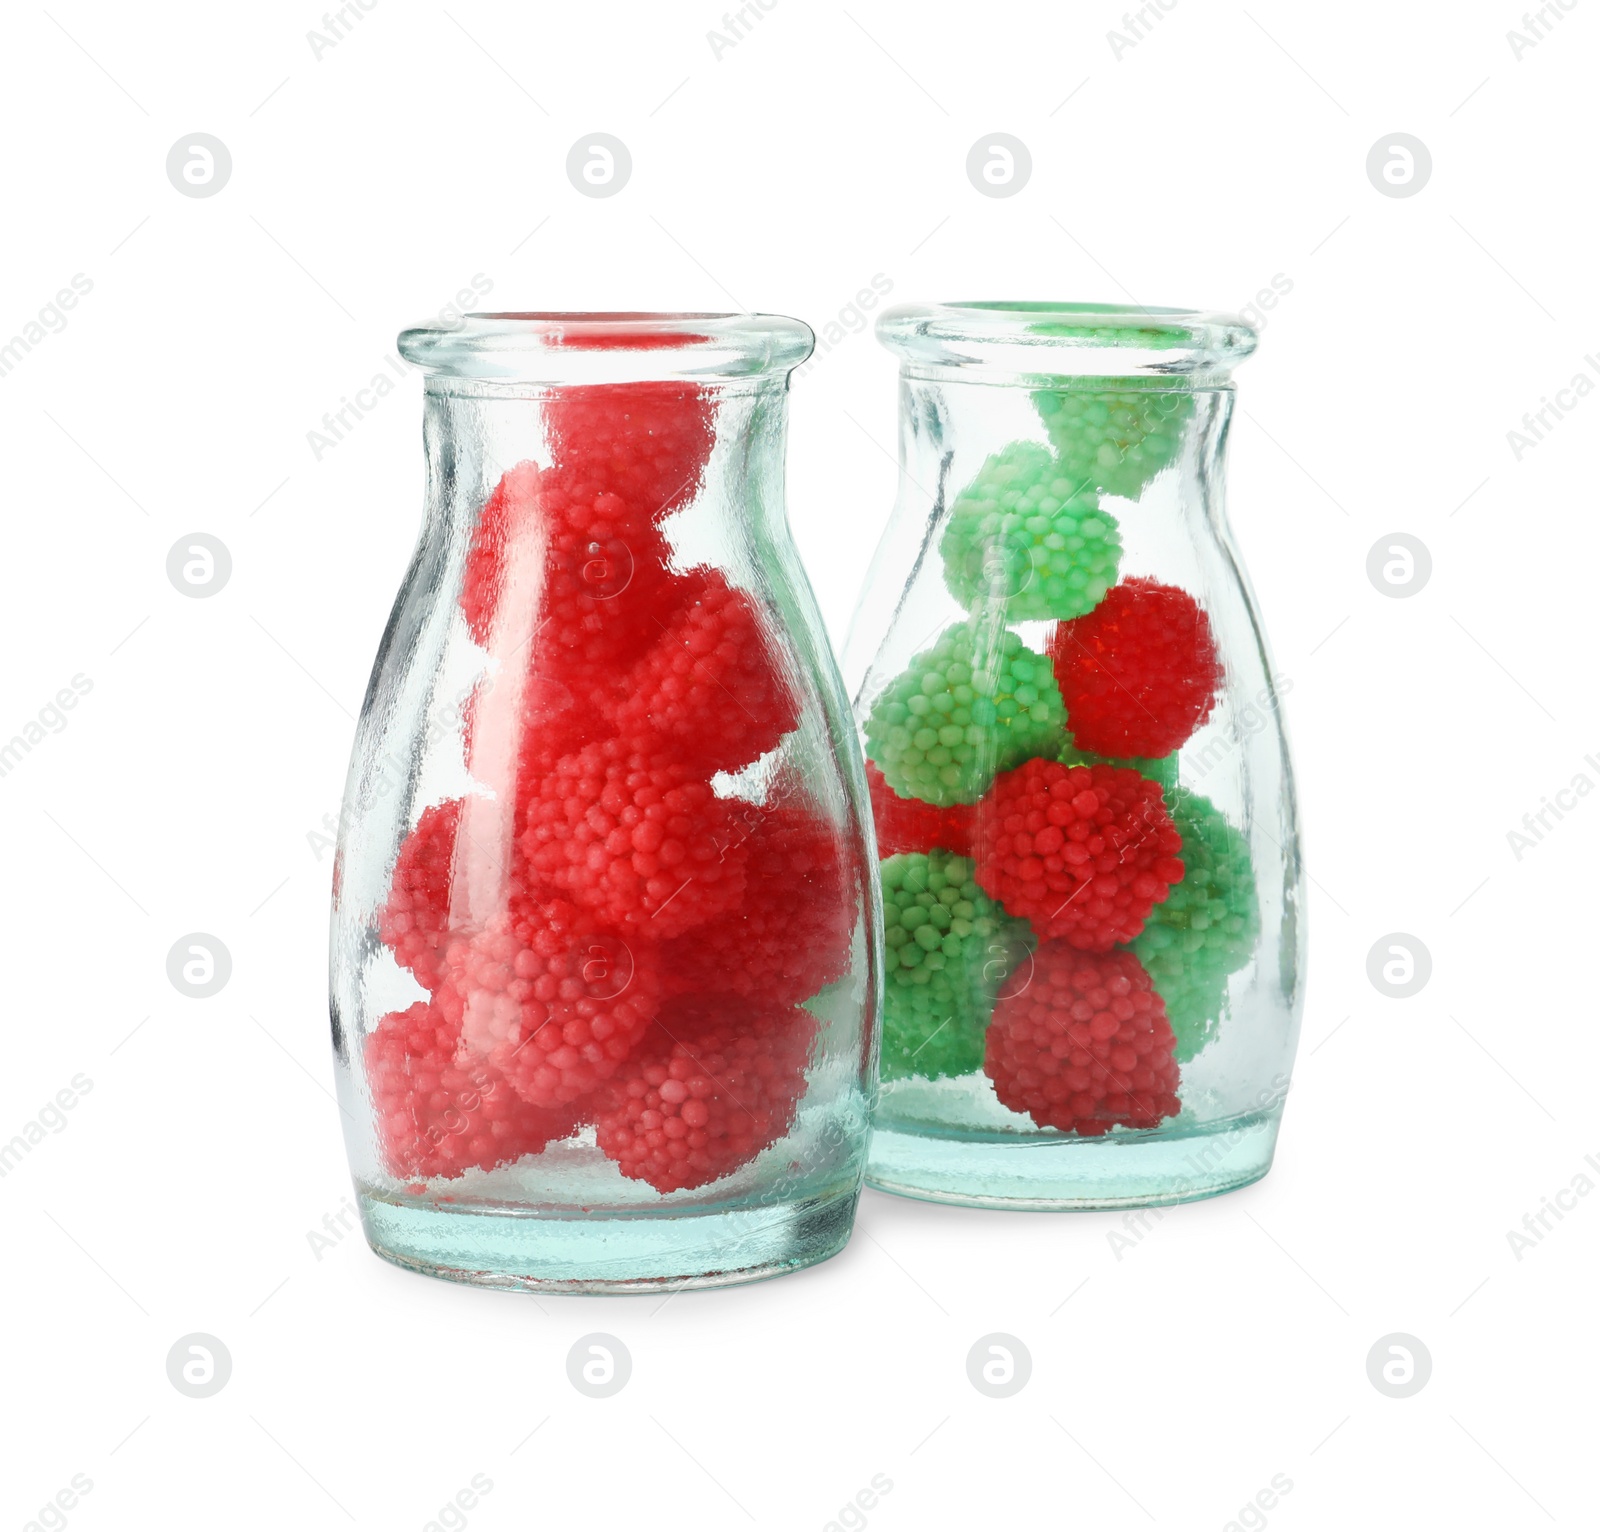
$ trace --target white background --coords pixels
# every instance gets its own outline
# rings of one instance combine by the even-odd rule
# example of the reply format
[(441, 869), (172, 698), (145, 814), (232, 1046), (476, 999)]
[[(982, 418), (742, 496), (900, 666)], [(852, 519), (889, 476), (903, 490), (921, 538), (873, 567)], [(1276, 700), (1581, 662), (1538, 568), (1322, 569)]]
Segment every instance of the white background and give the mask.
[[(8, 961), (0, 1140), (22, 1130), (79, 1073), (93, 1085), (0, 1181), (6, 1296), (0, 1526), (23, 1527), (79, 1473), (93, 1486), (64, 1517), (71, 1528), (425, 1528), (476, 1473), (494, 1485), (455, 1525), (823, 1528), (878, 1474), (894, 1486), (864, 1517), (872, 1528), (1226, 1526), (1280, 1473), (1293, 1489), (1243, 1525), (1526, 1527), (1591, 1520), (1599, 1196), (1585, 1196), (1517, 1256), (1506, 1234), (1582, 1173), (1600, 1184), (1593, 939), (1598, 801), (1588, 796), (1518, 859), (1506, 835), (1600, 753), (1591, 671), (1596, 543), (1592, 397), (1517, 461), (1506, 434), (1600, 353), (1592, 307), (1595, 8), (1584, 0), (1517, 56), (1515, 3), (1174, 4), (1129, 48), (1119, 5), (777, 4), (717, 57), (715, 4), (378, 4), (318, 59), (312, 6), (57, 2), (7, 21), (2, 342), (81, 272), (93, 290), (0, 381), (7, 543), (0, 739), (19, 731), (79, 674), (93, 689), (1, 779)], [(317, 1257), (307, 1237), (349, 1194), (326, 1041), (325, 927), (331, 857), (311, 838), (337, 810), (355, 711), (419, 519), (420, 387), (414, 375), (317, 462), (306, 434), (381, 367), (398, 328), (447, 304), (479, 272), (497, 308), (763, 308), (826, 325), (880, 272), (898, 299), (1026, 297), (1243, 307), (1277, 275), (1291, 284), (1241, 375), (1230, 506), (1288, 694), (1312, 881), (1309, 1007), (1276, 1170), (1254, 1189), (1154, 1218), (1131, 1246), (1120, 1215), (992, 1215), (866, 1195), (852, 1245), (825, 1266), (759, 1287), (671, 1298), (560, 1300), (471, 1292), (386, 1267), (352, 1233)], [(847, 333), (794, 388), (790, 513), (836, 640), (893, 495), (894, 368), (868, 333)], [(563, 172), (569, 146), (602, 130), (631, 147), (633, 179), (609, 201), (578, 196)], [(1004, 130), (1031, 147), (1033, 179), (1011, 199), (979, 197), (963, 171), (974, 140)], [(192, 930), (222, 938), (234, 976), (213, 1000), (181, 998), (164, 973), (171, 943)], [(565, 1378), (568, 1347), (593, 1330), (626, 1343), (633, 1380), (609, 1401), (581, 1397)], [(174, 140), (203, 130), (229, 146), (232, 180), (212, 199), (180, 197), (163, 170)], [(1021, 1338), (1034, 1358), (1029, 1386), (998, 1402), (968, 1384), (967, 1349), (995, 1330)], [(232, 580), (212, 599), (188, 600), (165, 577), (168, 548), (202, 530), (232, 551)], [(166, 1352), (190, 1331), (220, 1337), (234, 1360), (228, 1386), (198, 1401), (168, 1384)], [(1380, 196), (1364, 171), (1374, 141), (1402, 130), (1429, 146), (1433, 177), (1415, 197)], [(1398, 931), (1430, 949), (1432, 980), (1411, 1000), (1384, 999), (1365, 977), (1368, 949)], [(1368, 1383), (1367, 1351), (1391, 1331), (1419, 1337), (1434, 1359), (1428, 1386), (1396, 1401)], [(1425, 589), (1393, 600), (1367, 580), (1367, 550), (1393, 531), (1422, 539), (1434, 564)]]

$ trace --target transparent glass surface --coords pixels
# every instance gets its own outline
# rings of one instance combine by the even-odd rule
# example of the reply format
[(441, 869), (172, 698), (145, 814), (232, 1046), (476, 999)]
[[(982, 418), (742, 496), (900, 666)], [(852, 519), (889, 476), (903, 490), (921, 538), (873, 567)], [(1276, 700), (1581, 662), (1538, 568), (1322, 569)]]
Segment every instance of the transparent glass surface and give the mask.
[(418, 1271), (490, 1285), (601, 1291), (752, 1280), (824, 1259), (848, 1238), (865, 1159), (879, 974), (877, 899), (862, 765), (846, 698), (784, 519), (783, 464), (788, 372), (811, 348), (806, 326), (765, 316), (488, 314), (401, 334), (401, 352), (427, 370), (424, 434), (428, 481), (422, 533), (379, 650), (356, 738), (341, 823), (332, 920), (330, 998), (340, 1100), (366, 1234), (379, 1254)]
[(896, 307), (879, 320), (878, 337), (901, 358), (899, 499), (865, 582), (844, 655), (873, 791), (887, 924), (881, 1080), (867, 1180), (887, 1190), (963, 1204), (1047, 1208), (1184, 1201), (1246, 1184), (1269, 1169), (1298, 1032), (1305, 930), (1294, 795), (1274, 667), (1223, 508), (1223, 457), (1233, 399), (1230, 366), (1253, 350), (1255, 335), (1240, 319), (1185, 311), (1041, 304)]

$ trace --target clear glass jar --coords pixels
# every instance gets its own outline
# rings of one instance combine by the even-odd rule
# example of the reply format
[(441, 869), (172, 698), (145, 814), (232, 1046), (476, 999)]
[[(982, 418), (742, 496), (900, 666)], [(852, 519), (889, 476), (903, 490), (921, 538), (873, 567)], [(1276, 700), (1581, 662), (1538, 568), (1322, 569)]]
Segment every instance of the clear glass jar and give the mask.
[(788, 375), (812, 347), (804, 324), (767, 315), (491, 314), (404, 331), (399, 351), (426, 371), (427, 506), (419, 542), (380, 648), (357, 733), (342, 816), (332, 918), (331, 1009), (340, 1094), (363, 1225), (376, 1252), (414, 1270), (487, 1285), (604, 1291), (753, 1280), (825, 1259), (848, 1239), (864, 1168), (879, 968), (877, 910), (864, 780), (847, 701), (784, 518), (783, 469)]
[(1234, 316), (1112, 306), (978, 303), (894, 308), (879, 318), (878, 336), (900, 359), (900, 496), (865, 585), (844, 657), (868, 760), (885, 900), (885, 1009), (868, 1183), (902, 1194), (980, 1206), (1063, 1208), (1178, 1202), (1248, 1184), (1269, 1169), (1298, 1031), (1305, 928), (1295, 804), (1275, 677), (1249, 587), (1223, 514), (1222, 461), (1233, 397), (1229, 368), (1254, 350), (1255, 331)]

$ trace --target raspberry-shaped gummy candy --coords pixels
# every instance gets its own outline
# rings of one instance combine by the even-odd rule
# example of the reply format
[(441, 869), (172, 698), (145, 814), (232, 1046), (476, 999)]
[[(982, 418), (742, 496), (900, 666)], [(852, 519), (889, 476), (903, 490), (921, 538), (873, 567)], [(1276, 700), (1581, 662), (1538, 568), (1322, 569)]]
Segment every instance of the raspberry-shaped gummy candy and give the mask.
[(1063, 475), (1076, 487), (1136, 499), (1156, 475), (1178, 458), (1185, 429), (1193, 413), (1193, 394), (1186, 392), (1124, 388), (1101, 391), (1078, 390), (1036, 391), (1033, 401), (1060, 459)]
[(492, 919), (485, 931), (453, 943), (446, 954), (446, 979), (437, 1001), (443, 1011), (460, 1014), (463, 1058), (480, 1055), (505, 1076), (522, 1098), (537, 1106), (554, 1107), (579, 1099), (616, 1071), (657, 1013), (661, 985), (652, 948), (601, 932), (566, 901), (522, 901)]
[(1221, 679), (1221, 668), (1208, 616), (1186, 591), (1147, 579), (1130, 579), (1114, 587), (1093, 613), (1058, 625), (1048, 645), (1076, 746), (1109, 757), (1162, 757), (1178, 749), (1210, 715)]
[(937, 849), (930, 853), (893, 855), (881, 863), (885, 929), (885, 991), (880, 1068), (882, 1078), (958, 1076), (976, 1071), (982, 1062), (984, 1034), (999, 986), (1026, 946), (1026, 930), (983, 893), (974, 880), (972, 861)]
[(1060, 938), (1080, 950), (1103, 951), (1137, 937), (1152, 909), (1184, 875), (1180, 837), (1163, 802), (1159, 785), (1130, 769), (1102, 765), (1070, 768), (1056, 761), (1036, 759), (1000, 776), (978, 807), (975, 829), (978, 884), (1011, 914), (1028, 920), (1040, 938)]
[(529, 783), (520, 849), (534, 872), (609, 927), (655, 941), (665, 940), (738, 905), (744, 893), (746, 848), (738, 840), (731, 801), (718, 798), (708, 784), (663, 746), (641, 748), (623, 738), (590, 745), (560, 759), (542, 780)]
[(546, 405), (555, 464), (581, 472), (602, 488), (623, 496), (655, 521), (688, 502), (697, 491), (713, 441), (711, 400), (706, 392), (690, 384), (657, 381), (570, 387), (559, 391)]
[(684, 601), (627, 679), (617, 714), (617, 732), (632, 737), (670, 742), (680, 762), (734, 772), (772, 749), (798, 722), (797, 700), (784, 672), (783, 658), (757, 603), (746, 593), (732, 587), (715, 569), (697, 569), (677, 582)]
[[(465, 562), (460, 604), (472, 634), (481, 645), (521, 652), (525, 662), (546, 670), (554, 666), (605, 667), (632, 662), (659, 631), (657, 608), (666, 579), (667, 545), (648, 517), (617, 495), (603, 490), (579, 474), (524, 461), (503, 475), (479, 516)], [(497, 628), (506, 628), (503, 645), (495, 642)]]
[(858, 907), (853, 858), (846, 863), (844, 839), (825, 821), (803, 806), (746, 806), (737, 809), (746, 831), (745, 893), (740, 905), (664, 945), (662, 960), (667, 987), (674, 993), (724, 991), (787, 1005), (807, 1000), (848, 971)]
[(1126, 950), (1094, 955), (1055, 941), (1042, 943), (1035, 954), (1030, 984), (998, 1002), (987, 1033), (984, 1067), (1003, 1106), (1028, 1115), (1038, 1126), (1089, 1136), (1101, 1135), (1118, 1126), (1149, 1129), (1179, 1112), (1179, 1069), (1173, 1055), (1174, 1039), (1161, 998), (1136, 958)]
[(1181, 1064), (1194, 1057), (1213, 1036), (1226, 995), (1228, 977), (1250, 963), (1261, 926), (1249, 842), (1207, 798), (1181, 787), (1167, 793), (1167, 803), (1181, 839), (1185, 875), (1164, 904), (1158, 905), (1131, 949), (1143, 963), (1164, 1000), (1177, 1041), (1177, 1058)]
[(906, 852), (926, 852), (939, 848), (970, 856), (973, 814), (972, 805), (953, 805), (943, 808), (915, 799), (904, 798), (891, 789), (876, 764), (869, 760), (865, 766), (880, 857)]
[(441, 973), (441, 956), (448, 933), (453, 856), (461, 812), (461, 799), (427, 807), (400, 847), (387, 900), (378, 913), (379, 938), (391, 949), (400, 966), (409, 970), (425, 990), (435, 989)]
[(817, 1028), (816, 1018), (801, 1010), (740, 997), (704, 996), (669, 1001), (644, 1041), (600, 1095), (597, 1122), (598, 1146), (628, 1178), (645, 1181), (662, 1193), (703, 1186), (734, 1171), (789, 1132), (805, 1082), (805, 1073)]
[(1066, 714), (1047, 659), (1026, 647), (1016, 634), (970, 621), (951, 626), (875, 699), (865, 724), (866, 750), (894, 792), (941, 806), (972, 803), (981, 796), (996, 774), (1034, 755), (1055, 754)]
[(941, 543), (946, 583), (954, 597), (970, 610), (1000, 605), (1009, 621), (1071, 617), (1092, 611), (1116, 580), (1122, 548), (1116, 519), (1100, 508), (1094, 496), (1069, 479), (1052, 452), (1034, 443), (1016, 442), (987, 459), (975, 480), (957, 495)]
[(457, 1063), (458, 1027), (435, 1005), (420, 1001), (404, 1011), (385, 1015), (365, 1041), (363, 1053), (381, 1160), (389, 1173), (402, 1181), (457, 1176), (472, 1168), (487, 1170), (542, 1150), (548, 1143), (566, 1137), (577, 1124), (573, 1112), (540, 1109), (522, 1100), (503, 1076), (482, 1058)]

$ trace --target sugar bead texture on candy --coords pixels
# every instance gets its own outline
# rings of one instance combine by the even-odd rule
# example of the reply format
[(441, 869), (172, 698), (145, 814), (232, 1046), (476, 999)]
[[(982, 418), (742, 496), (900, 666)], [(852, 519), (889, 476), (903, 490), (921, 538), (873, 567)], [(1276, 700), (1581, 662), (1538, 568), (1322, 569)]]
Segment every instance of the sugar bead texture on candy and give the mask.
[(680, 762), (734, 772), (771, 750), (798, 722), (798, 702), (785, 672), (783, 656), (772, 640), (757, 603), (745, 592), (730, 586), (716, 569), (698, 568), (671, 582), (678, 593), (676, 609), (666, 620), (642, 660), (628, 674), (616, 714), (617, 733), (670, 744)]
[(1137, 937), (1152, 909), (1183, 876), (1180, 840), (1156, 783), (1130, 769), (1106, 765), (1068, 767), (1054, 760), (1036, 759), (1000, 776), (978, 807), (975, 824), (977, 883), (1012, 915), (1027, 919), (1040, 938), (1059, 938), (1082, 950), (1103, 951)]
[(461, 810), (461, 799), (427, 807), (400, 846), (387, 899), (378, 912), (379, 939), (391, 949), (400, 966), (409, 970), (424, 989), (433, 990), (441, 974), (443, 949), (448, 936), (452, 866)]
[(1055, 754), (1066, 714), (1048, 660), (1028, 648), (1016, 634), (975, 620), (952, 625), (875, 699), (865, 722), (866, 752), (895, 793), (941, 806), (972, 803), (981, 796), (996, 774), (1034, 755)]
[(1157, 905), (1131, 950), (1140, 958), (1164, 999), (1177, 1041), (1177, 1058), (1181, 1064), (1193, 1058), (1213, 1037), (1226, 998), (1228, 977), (1250, 963), (1260, 931), (1260, 911), (1249, 843), (1210, 800), (1189, 789), (1168, 790), (1165, 799), (1181, 839), (1185, 875), (1164, 903)]
[(1179, 1112), (1179, 1069), (1173, 1053), (1174, 1039), (1161, 997), (1131, 952), (1088, 953), (1052, 940), (1035, 951), (1030, 984), (998, 1002), (986, 1036), (984, 1067), (1003, 1106), (1027, 1114), (1038, 1126), (1086, 1136), (1103, 1135), (1115, 1127), (1149, 1129)]
[(859, 905), (855, 867), (843, 836), (802, 804), (736, 804), (736, 832), (744, 834), (745, 892), (740, 904), (663, 945), (662, 961), (666, 987), (673, 993), (723, 991), (787, 1005), (807, 1000), (848, 972)]
[(459, 1176), (469, 1169), (488, 1170), (536, 1152), (573, 1132), (577, 1117), (569, 1110), (546, 1111), (522, 1100), (504, 1077), (482, 1058), (457, 1063), (459, 1029), (436, 1005), (420, 1001), (404, 1011), (386, 1014), (364, 1041), (363, 1056), (380, 1156), (386, 1171), (403, 1181)]
[(718, 798), (697, 771), (680, 763), (671, 749), (616, 738), (589, 745), (560, 759), (541, 779), (528, 783), (519, 848), (532, 872), (613, 930), (655, 941), (664, 941), (737, 906), (744, 895), (747, 850), (738, 831), (732, 801)]
[(1014, 442), (985, 461), (976, 478), (956, 496), (940, 545), (948, 589), (967, 610), (1001, 608), (1009, 621), (1073, 617), (1093, 610), (1116, 580), (1122, 548), (1116, 518), (1100, 508), (1094, 495), (1073, 482), (1052, 451), (1035, 443)]
[(739, 1168), (789, 1132), (805, 1083), (805, 1074), (817, 1030), (816, 1018), (802, 1010), (737, 996), (709, 995), (670, 1000), (636, 1051), (599, 1094), (596, 1121), (598, 1146), (626, 1177), (647, 1182), (662, 1194), (706, 1185)]
[(877, 765), (869, 759), (866, 763), (866, 773), (879, 853), (883, 857), (905, 852), (928, 852), (938, 848), (970, 856), (974, 809), (969, 803), (941, 807), (915, 799), (902, 797), (891, 789)]
[(974, 880), (972, 861), (937, 849), (927, 854), (903, 853), (881, 862), (885, 933), (885, 991), (880, 1068), (881, 1078), (958, 1076), (975, 1072), (982, 1062), (984, 1030), (1001, 984), (1026, 947), (1026, 930), (983, 893)]
[(491, 920), (485, 930), (453, 942), (446, 953), (444, 980), (436, 999), (442, 1011), (460, 1021), (463, 1060), (480, 1056), (501, 1073), (524, 1100), (541, 1107), (558, 1107), (580, 1099), (615, 1072), (654, 1019), (662, 989), (653, 948), (603, 931), (567, 901), (525, 898)]
[(502, 476), (477, 519), (464, 566), (459, 605), (476, 641), (488, 645), (503, 611), (513, 612), (520, 623), (537, 632), (537, 664), (548, 667), (610, 667), (635, 661), (657, 634), (670, 609), (671, 592), (666, 591), (668, 547), (659, 529), (638, 507), (573, 468), (544, 468), (530, 460), (517, 464)]
[(655, 521), (685, 505), (699, 489), (714, 439), (711, 396), (692, 384), (662, 381), (574, 386), (557, 391), (545, 405), (555, 465), (582, 473), (604, 489), (619, 495)]
[(1045, 390), (1034, 393), (1034, 403), (1069, 482), (1082, 488), (1136, 499), (1158, 473), (1176, 461), (1182, 447), (1183, 435), (1195, 409), (1191, 391), (1115, 388)]
[(1079, 748), (1110, 757), (1163, 757), (1178, 749), (1210, 715), (1221, 680), (1221, 668), (1208, 616), (1185, 590), (1138, 577), (1116, 585), (1092, 613), (1057, 625), (1048, 646), (1073, 739)]

